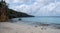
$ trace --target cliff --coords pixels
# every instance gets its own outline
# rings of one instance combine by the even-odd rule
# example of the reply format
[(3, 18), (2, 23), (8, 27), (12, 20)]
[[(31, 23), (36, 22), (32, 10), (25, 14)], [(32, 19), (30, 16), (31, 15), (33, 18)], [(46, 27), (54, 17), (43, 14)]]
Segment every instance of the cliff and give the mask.
[(8, 20), (9, 19), (7, 13), (8, 13), (7, 10), (8, 8), (5, 2), (6, 1), (1, 1), (0, 4), (0, 22), (3, 22)]

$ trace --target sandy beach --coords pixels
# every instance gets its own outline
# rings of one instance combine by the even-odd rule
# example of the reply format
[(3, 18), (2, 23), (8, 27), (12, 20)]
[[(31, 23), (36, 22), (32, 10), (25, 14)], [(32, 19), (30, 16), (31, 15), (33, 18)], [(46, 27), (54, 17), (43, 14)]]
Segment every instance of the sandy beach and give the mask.
[(18, 24), (7, 22), (0, 22), (0, 33), (60, 33), (60, 29), (56, 29), (46, 26), (40, 26), (36, 27), (24, 24)]

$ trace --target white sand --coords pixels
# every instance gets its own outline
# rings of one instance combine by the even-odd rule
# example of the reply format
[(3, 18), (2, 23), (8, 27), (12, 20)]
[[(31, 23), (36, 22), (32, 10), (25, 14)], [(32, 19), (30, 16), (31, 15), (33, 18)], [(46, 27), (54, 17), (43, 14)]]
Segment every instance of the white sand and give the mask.
[(60, 33), (60, 29), (54, 29), (46, 26), (43, 28), (47, 28), (45, 29), (40, 29), (44, 26), (37, 27), (29, 26), (30, 25), (20, 24), (21, 25), (18, 24), (6, 22), (2, 22), (2, 24), (0, 21), (0, 33)]

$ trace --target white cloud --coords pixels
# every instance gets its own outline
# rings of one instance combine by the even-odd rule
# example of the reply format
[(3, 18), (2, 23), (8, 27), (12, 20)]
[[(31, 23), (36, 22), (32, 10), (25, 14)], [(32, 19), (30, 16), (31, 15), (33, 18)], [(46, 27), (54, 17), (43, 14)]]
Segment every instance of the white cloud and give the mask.
[(30, 3), (34, 0), (4, 0), (8, 3)]
[[(59, 15), (60, 17), (60, 2), (57, 0), (56, 1), (55, 3), (55, 0), (35, 0), (35, 1), (36, 2), (32, 3), (34, 1), (31, 0), (12, 0), (14, 1), (10, 0), (6, 0), (7, 3), (12, 3), (10, 4), (14, 3), (18, 3), (16, 4), (20, 3), (21, 5), (9, 7), (15, 10), (27, 13), (32, 15), (39, 16), (52, 16), (53, 15), (54, 16)], [(24, 4), (21, 4), (22, 3)], [(30, 4), (30, 5), (29, 6), (29, 4)]]
[[(59, 6), (60, 4), (59, 4), (60, 2), (57, 2), (57, 3), (50, 3), (50, 4), (48, 4), (48, 5), (44, 6), (42, 8), (40, 8), (40, 10), (35, 15), (37, 15), (37, 16), (56, 16), (57, 14), (60, 14), (60, 11), (59, 11), (60, 9), (59, 8), (60, 8), (60, 6)], [(59, 7), (59, 8), (58, 7)], [(60, 15), (59, 16), (60, 16)]]

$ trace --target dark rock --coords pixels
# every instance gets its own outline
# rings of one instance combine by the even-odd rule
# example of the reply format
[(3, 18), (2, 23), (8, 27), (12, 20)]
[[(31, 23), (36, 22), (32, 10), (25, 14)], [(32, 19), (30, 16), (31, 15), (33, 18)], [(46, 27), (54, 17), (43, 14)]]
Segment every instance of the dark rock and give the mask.
[(21, 20), (20, 18), (19, 20)]

